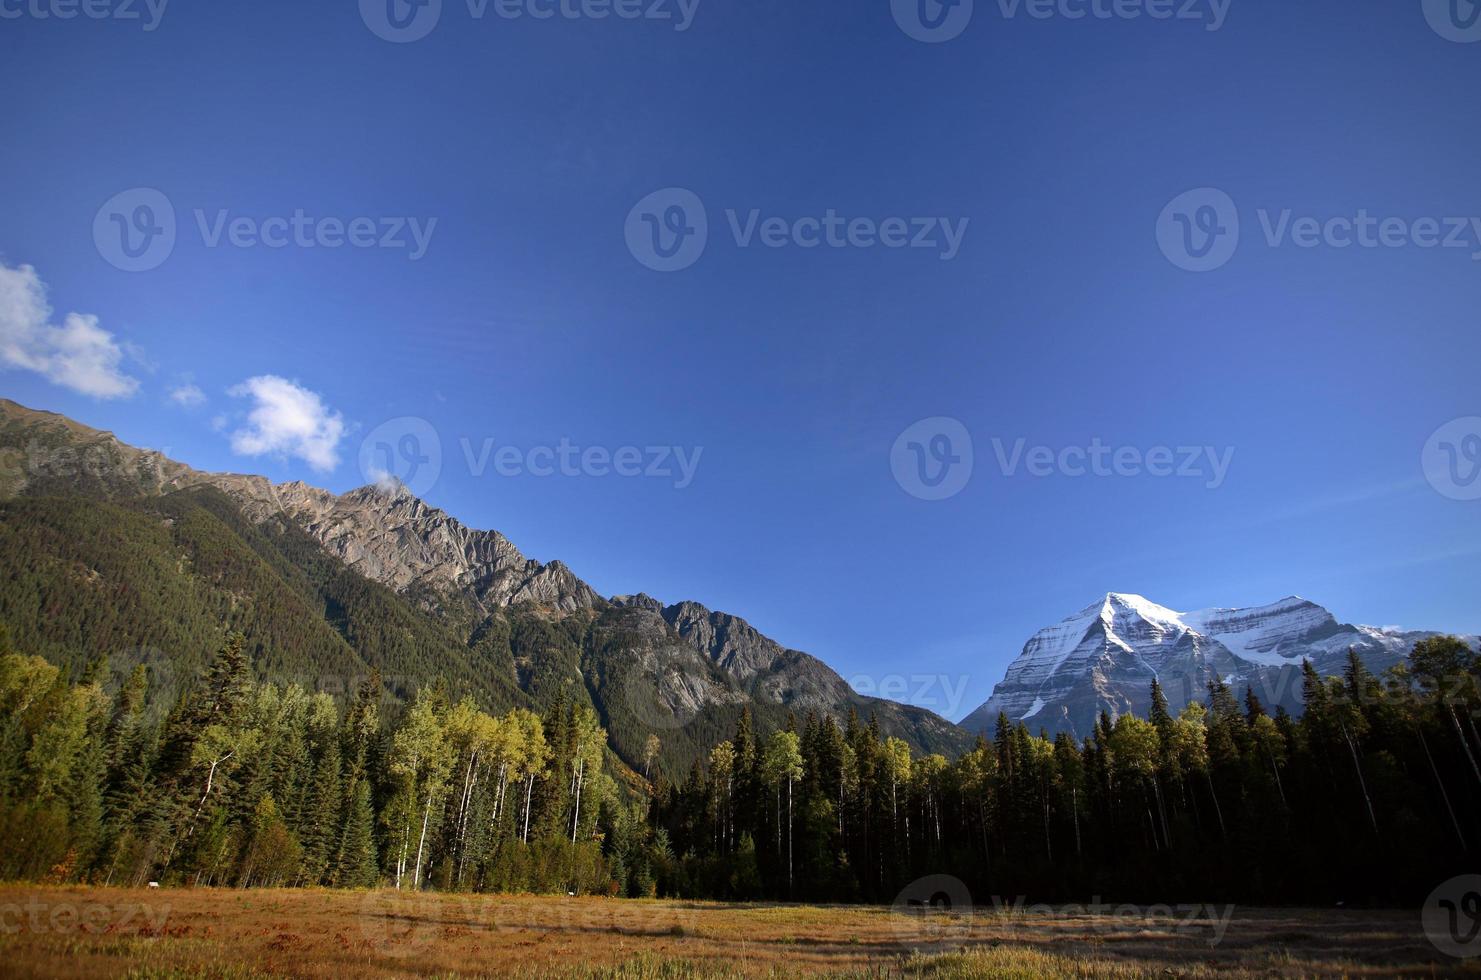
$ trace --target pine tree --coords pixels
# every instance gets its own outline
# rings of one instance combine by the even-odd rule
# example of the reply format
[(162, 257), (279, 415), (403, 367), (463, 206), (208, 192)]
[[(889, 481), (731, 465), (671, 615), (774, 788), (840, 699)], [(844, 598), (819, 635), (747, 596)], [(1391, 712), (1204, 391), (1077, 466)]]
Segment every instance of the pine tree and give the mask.
[(1150, 702), (1150, 708), (1148, 718), (1161, 734), (1170, 730), (1173, 720), (1169, 710), (1168, 701), (1158, 680), (1154, 678), (1151, 683)]
[(312, 775), (306, 792), (307, 802), (296, 832), (303, 845), (304, 879), (310, 883), (324, 882), (329, 875), (341, 833), (344, 792), (341, 780), (340, 745), (337, 728), (337, 710), (326, 694), (315, 699), (310, 721), (310, 738), (313, 760)]
[(331, 881), (338, 887), (353, 888), (366, 888), (375, 885), (380, 875), (373, 836), (374, 820), (368, 783), (363, 779), (356, 782), (350, 792), (350, 800)]
[(1245, 695), (1246, 710), (1245, 715), (1247, 723), (1253, 728), (1259, 718), (1266, 717), (1266, 711), (1262, 702), (1251, 686), (1247, 685)]

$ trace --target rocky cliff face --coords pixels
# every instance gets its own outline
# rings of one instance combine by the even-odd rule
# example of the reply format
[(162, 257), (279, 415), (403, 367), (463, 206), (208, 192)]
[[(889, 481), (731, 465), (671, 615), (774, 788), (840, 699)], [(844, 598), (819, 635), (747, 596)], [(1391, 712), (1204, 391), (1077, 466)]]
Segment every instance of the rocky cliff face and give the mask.
[(325, 550), (356, 571), (399, 592), (465, 597), (483, 614), (515, 603), (533, 602), (565, 613), (594, 606), (601, 597), (558, 560), (545, 564), (527, 558), (500, 532), (472, 530), (398, 486), (389, 488), (368, 486), (337, 496), (299, 482), (273, 485), (259, 478), (203, 476), (204, 480), (234, 496), (253, 519), (262, 520), (282, 513), (316, 540)]
[(1300, 709), (1300, 665), (1309, 658), (1320, 673), (1339, 673), (1350, 648), (1355, 649), (1373, 672), (1383, 671), (1404, 657), (1416, 641), (1434, 633), (1387, 630), (1339, 623), (1326, 608), (1295, 596), (1262, 607), (1177, 612), (1135, 595), (1112, 593), (1073, 616), (1032, 636), (986, 703), (961, 722), (970, 731), (991, 732), (1000, 713), (1030, 726), (1084, 737), (1090, 733), (1100, 712), (1147, 714), (1152, 680), (1159, 680), (1174, 712), (1191, 700), (1204, 698), (1208, 682), (1221, 677), (1239, 692), (1249, 685), (1270, 708), (1280, 704), (1296, 714)]

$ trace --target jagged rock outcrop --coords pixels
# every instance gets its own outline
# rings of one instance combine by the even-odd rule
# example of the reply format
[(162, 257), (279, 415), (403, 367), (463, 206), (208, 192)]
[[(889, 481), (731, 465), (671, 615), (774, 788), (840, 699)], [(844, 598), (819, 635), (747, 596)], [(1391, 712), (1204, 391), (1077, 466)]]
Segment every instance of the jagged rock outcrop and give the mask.
[(259, 520), (279, 512), (293, 521), (331, 554), (362, 575), (403, 593), (417, 588), (437, 594), (466, 596), (483, 612), (522, 602), (532, 602), (565, 612), (588, 608), (600, 601), (600, 596), (559, 560), (544, 564), (526, 557), (500, 532), (473, 530), (400, 487), (366, 486), (339, 496), (297, 482), (265, 487), (255, 481), (245, 483), (233, 478), (207, 480), (241, 500), (245, 510)]

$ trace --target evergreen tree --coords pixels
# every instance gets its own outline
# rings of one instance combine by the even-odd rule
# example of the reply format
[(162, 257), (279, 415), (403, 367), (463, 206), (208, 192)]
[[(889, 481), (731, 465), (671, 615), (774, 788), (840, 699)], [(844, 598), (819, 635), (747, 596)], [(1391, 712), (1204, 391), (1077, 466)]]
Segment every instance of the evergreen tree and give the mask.
[(350, 801), (336, 857), (332, 883), (338, 887), (361, 888), (374, 886), (379, 877), (377, 856), (373, 838), (374, 816), (371, 806), (369, 784), (362, 778), (356, 782), (350, 793)]

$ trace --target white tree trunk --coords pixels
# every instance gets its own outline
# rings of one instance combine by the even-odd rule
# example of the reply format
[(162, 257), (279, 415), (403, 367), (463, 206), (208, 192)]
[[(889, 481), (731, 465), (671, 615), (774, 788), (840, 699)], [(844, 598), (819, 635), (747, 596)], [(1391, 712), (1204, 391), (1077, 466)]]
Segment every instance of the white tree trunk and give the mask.
[(525, 805), (524, 822), (522, 838), (523, 843), (528, 843), (531, 802), (534, 775), (532, 772), (528, 777), (526, 798)]
[(432, 801), (432, 794), (429, 789), (421, 830), (414, 871), (414, 890), (419, 890), (424, 848)]
[(574, 785), (575, 807), (573, 818), (572, 843), (576, 841), (580, 818), (581, 796), (584, 780), (584, 760), (578, 760), (576, 771), (573, 776)]

